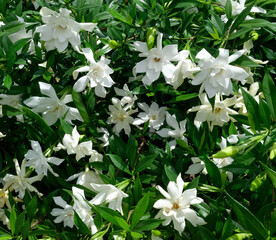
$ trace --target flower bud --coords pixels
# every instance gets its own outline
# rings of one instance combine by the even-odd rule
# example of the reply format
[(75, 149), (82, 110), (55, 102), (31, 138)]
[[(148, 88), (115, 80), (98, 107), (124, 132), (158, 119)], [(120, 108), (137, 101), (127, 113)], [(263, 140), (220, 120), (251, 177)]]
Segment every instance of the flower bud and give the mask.
[(232, 156), (236, 154), (241, 150), (239, 146), (230, 146), (228, 147), (227, 147), (221, 150), (215, 154), (212, 155), (212, 158), (223, 158)]
[(155, 41), (156, 32), (156, 29), (152, 27), (150, 28), (148, 28), (147, 33), (147, 45), (149, 51), (153, 46)]
[(112, 47), (110, 48), (115, 49), (119, 47), (121, 45), (119, 44), (114, 40), (110, 40), (108, 43), (109, 47)]
[(270, 153), (270, 159), (273, 159), (276, 155), (276, 142), (274, 142), (271, 148)]
[(250, 34), (252, 40), (255, 41), (258, 39), (259, 35), (256, 31), (252, 31)]
[(158, 237), (162, 235), (162, 233), (158, 230), (153, 230), (151, 231), (154, 236), (158, 236)]

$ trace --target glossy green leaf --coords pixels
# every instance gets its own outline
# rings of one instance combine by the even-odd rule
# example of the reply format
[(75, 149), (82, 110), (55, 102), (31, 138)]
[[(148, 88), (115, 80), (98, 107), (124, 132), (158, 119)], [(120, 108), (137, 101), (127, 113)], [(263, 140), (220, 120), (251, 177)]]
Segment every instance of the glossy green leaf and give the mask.
[(268, 72), (269, 71), (265, 71), (265, 74), (263, 80), (262, 89), (267, 103), (274, 120), (276, 119), (276, 88), (275, 84), (272, 79)]
[(273, 184), (274, 188), (276, 188), (276, 172), (264, 164), (265, 163), (259, 162), (263, 167), (267, 173)]
[(87, 235), (91, 235), (91, 232), (87, 226), (82, 220), (77, 213), (77, 212), (74, 211), (74, 222), (78, 229), (78, 231), (79, 231), (84, 234)]
[(83, 101), (82, 94), (78, 92), (72, 91), (72, 97), (75, 104), (82, 118), (83, 118), (84, 122), (89, 123), (90, 121), (90, 119), (86, 109), (86, 107)]
[(149, 155), (145, 156), (140, 159), (139, 160), (137, 164), (135, 169), (135, 173), (136, 173), (140, 172), (144, 170), (149, 166), (150, 166), (157, 156), (157, 154), (152, 154), (154, 155)]
[(107, 154), (107, 156), (109, 156), (114, 165), (119, 169), (129, 174), (131, 174), (131, 173), (126, 164), (119, 156), (111, 154)]
[(132, 213), (131, 229), (134, 229), (137, 224), (141, 218), (145, 213), (147, 209), (149, 202), (149, 193), (147, 193), (138, 203), (134, 210), (133, 215)]
[(130, 165), (132, 169), (134, 168), (134, 164), (136, 159), (138, 144), (137, 140), (136, 139), (133, 135), (130, 135), (128, 140), (127, 145), (126, 151), (127, 157), (130, 163)]
[(134, 230), (139, 231), (149, 231), (153, 229), (155, 229), (165, 220), (155, 219), (149, 219), (145, 220), (141, 220), (136, 226)]

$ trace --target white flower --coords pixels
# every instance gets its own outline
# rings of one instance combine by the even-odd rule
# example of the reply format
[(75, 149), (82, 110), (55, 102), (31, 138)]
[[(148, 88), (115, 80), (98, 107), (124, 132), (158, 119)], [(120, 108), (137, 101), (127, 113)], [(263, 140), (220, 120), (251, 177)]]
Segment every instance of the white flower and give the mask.
[(208, 52), (203, 48), (195, 57), (200, 60), (198, 64), (201, 70), (195, 77), (191, 82), (193, 85), (197, 85), (202, 84), (200, 88), (200, 93), (202, 93), (204, 88), (210, 99), (215, 96), (217, 92), (221, 93), (223, 95), (230, 95), (232, 91), (232, 84), (231, 79), (242, 81), (246, 81), (245, 79), (249, 76), (247, 72), (243, 69), (239, 67), (230, 65), (229, 64), (237, 59), (242, 56), (245, 50), (241, 50), (229, 56), (229, 50), (220, 48), (219, 51), (219, 55), (216, 59)]
[(0, 208), (0, 220), (3, 224), (7, 226), (7, 227), (10, 231), (10, 221), (8, 217), (6, 216), (5, 209)]
[[(166, 114), (166, 121), (168, 125), (174, 129), (175, 130), (173, 130), (169, 128), (164, 128), (158, 131), (157, 134), (164, 138), (171, 137), (173, 138), (182, 140), (186, 142), (186, 143), (188, 142), (184, 134), (186, 131), (186, 126), (185, 128), (186, 123), (186, 119), (178, 123), (175, 115), (170, 115), (167, 111)], [(174, 149), (176, 145), (176, 141), (174, 140), (168, 143), (171, 147), (171, 149)]]
[(51, 85), (43, 82), (39, 82), (40, 90), (42, 94), (47, 96), (49, 97), (32, 97), (24, 101), (24, 105), (25, 104), (29, 107), (33, 108), (32, 110), (37, 113), (42, 113), (42, 116), (48, 125), (52, 125), (60, 118), (65, 118), (65, 120), (71, 124), (72, 124), (71, 120), (76, 120), (83, 121), (83, 120), (78, 111), (76, 108), (68, 107), (66, 104), (73, 101), (72, 96), (73, 95), (67, 95), (61, 100), (58, 98), (54, 89)]
[(130, 115), (138, 111), (136, 110), (138, 109), (129, 109), (129, 107), (128, 106), (123, 108), (121, 102), (121, 101), (116, 98), (112, 98), (112, 101), (113, 105), (109, 105), (109, 111), (110, 116), (107, 121), (108, 124), (115, 124), (113, 128), (114, 133), (118, 135), (121, 131), (123, 128), (125, 132), (125, 134), (129, 135), (131, 131), (130, 123), (131, 124), (132, 124), (134, 120)]
[(72, 206), (67, 204), (60, 196), (57, 197), (53, 197), (55, 203), (59, 206), (63, 208), (63, 209), (58, 208), (54, 208), (51, 212), (51, 215), (55, 216), (57, 218), (53, 221), (56, 223), (64, 222), (63, 223), (65, 228), (67, 225), (68, 227), (73, 228), (74, 224), (74, 213), (73, 208)]
[(195, 65), (197, 64), (193, 63), (190, 59), (187, 59), (190, 53), (188, 50), (184, 50), (180, 52), (179, 53), (180, 60), (178, 63), (176, 67), (176, 69), (172, 77), (173, 78), (168, 78), (167, 77), (166, 82), (171, 85), (176, 89), (180, 86), (181, 86), (185, 78), (189, 78), (192, 79), (194, 78), (193, 73), (194, 73), (200, 70), (200, 68)]
[[(0, 104), (10, 106), (19, 110), (21, 110), (21, 104), (20, 106), (21, 98), (22, 94), (14, 95), (0, 94)], [(17, 115), (16, 117), (18, 121), (23, 122), (23, 115)], [(2, 114), (2, 105), (1, 107), (1, 116)]]
[(109, 203), (108, 207), (116, 211), (116, 210), (120, 212), (123, 216), (122, 205), (122, 199), (126, 197), (128, 197), (129, 196), (122, 191), (123, 190), (118, 189), (114, 186), (110, 184), (99, 184), (91, 183), (91, 186), (98, 192), (99, 192), (89, 203), (94, 205), (98, 205), (106, 201), (108, 203)]
[(7, 206), (9, 210), (11, 210), (11, 206), (9, 200), (9, 192), (5, 187), (2, 189), (0, 189), (0, 209), (4, 207), (5, 205)]
[(26, 159), (22, 160), (21, 170), (17, 159), (14, 159), (16, 172), (17, 175), (7, 174), (6, 175), (3, 179), (6, 188), (10, 188), (15, 190), (15, 192), (19, 192), (19, 193), (18, 197), (22, 199), (23, 199), (26, 190), (28, 190), (32, 192), (36, 192), (39, 196), (42, 196), (35, 187), (32, 186), (33, 183), (37, 181), (41, 181), (44, 176), (43, 174), (28, 178), (26, 175), (29, 175), (27, 174), (25, 169), (26, 163)]
[(94, 23), (79, 23), (70, 18), (71, 11), (63, 8), (60, 8), (58, 13), (45, 7), (40, 10), (40, 15), (42, 16), (42, 20), (45, 24), (37, 28), (36, 31), (41, 33), (41, 40), (45, 42), (45, 47), (47, 51), (53, 50), (53, 49), (57, 48), (59, 52), (63, 52), (67, 47), (69, 42), (76, 50), (81, 43), (80, 40), (79, 31), (82, 29), (91, 32), (95, 28), (96, 24)]
[(163, 124), (165, 118), (166, 112), (167, 107), (163, 107), (159, 108), (158, 104), (155, 102), (153, 102), (150, 106), (150, 107), (145, 103), (138, 103), (138, 105), (144, 112), (138, 114), (138, 118), (134, 120), (133, 125), (139, 125), (144, 123), (148, 121), (149, 119), (149, 123), (150, 131), (153, 132), (154, 130), (158, 130)]
[(71, 181), (77, 178), (76, 184), (83, 186), (91, 190), (91, 191), (95, 191), (95, 190), (91, 185), (91, 183), (101, 184), (105, 184), (104, 183), (101, 178), (96, 172), (89, 170), (89, 168), (79, 173), (73, 175), (67, 179), (67, 181)]
[(28, 161), (26, 162), (25, 166), (31, 166), (34, 168), (38, 175), (46, 175), (47, 177), (47, 172), (50, 171), (54, 176), (58, 176), (58, 174), (54, 173), (52, 167), (48, 164), (51, 163), (55, 165), (59, 165), (65, 160), (54, 157), (46, 158), (44, 156), (40, 145), (39, 142), (35, 141), (31, 141), (31, 145), (33, 150), (29, 150), (25, 155), (25, 157)]
[(73, 72), (73, 78), (75, 79), (77, 78), (79, 73), (82, 72), (89, 72), (84, 76), (78, 79), (73, 88), (76, 92), (80, 92), (84, 90), (88, 83), (91, 88), (95, 88), (95, 94), (100, 97), (104, 98), (106, 96), (106, 92), (105, 87), (106, 87), (110, 88), (114, 83), (114, 82), (110, 76), (114, 71), (107, 65), (110, 63), (110, 60), (104, 58), (104, 56), (101, 56), (101, 60), (97, 63), (94, 59), (92, 50), (89, 48), (86, 48), (82, 49), (84, 54), (86, 58), (90, 64), (89, 66), (85, 66), (78, 69)]
[(166, 219), (162, 224), (165, 226), (169, 224), (173, 220), (174, 227), (180, 234), (184, 231), (186, 223), (185, 222), (186, 218), (193, 226), (202, 225), (206, 223), (202, 218), (198, 217), (197, 212), (190, 208), (190, 206), (196, 204), (200, 204), (204, 200), (196, 196), (198, 191), (195, 188), (187, 190), (183, 192), (184, 182), (181, 177), (180, 173), (177, 178), (176, 183), (171, 181), (169, 183), (167, 189), (168, 193), (161, 187), (157, 185), (157, 190), (167, 199), (161, 199), (156, 202), (153, 207), (159, 209), (161, 209), (156, 216), (156, 218)]
[(79, 144), (80, 135), (79, 134), (77, 130), (77, 127), (75, 126), (72, 132), (72, 135), (68, 134), (65, 134), (62, 141), (63, 142), (63, 146), (67, 149), (67, 155), (76, 154), (76, 159), (77, 161), (82, 158), (86, 156), (88, 156), (92, 154), (92, 141), (89, 141), (83, 142)]
[[(232, 7), (232, 16), (234, 16), (238, 15), (246, 8), (245, 3), (246, 0), (242, 0), (236, 1), (230, 0)], [(250, 12), (255, 13), (266, 13), (266, 10), (262, 8), (258, 7), (252, 7), (250, 11)], [(227, 19), (226, 15), (222, 15), (221, 17), (224, 22), (227, 22), (228, 19)], [(220, 0), (221, 3), (224, 7), (226, 4), (226, 0)], [(246, 20), (252, 19), (252, 17), (248, 16), (247, 15)]]
[(205, 164), (200, 158), (196, 157), (192, 157), (191, 159), (192, 159), (193, 164), (189, 166), (188, 170), (184, 173), (189, 174), (197, 174), (202, 171), (202, 172), (205, 176), (207, 174), (207, 170)]
[(131, 108), (137, 99), (138, 99), (136, 95), (133, 95), (133, 94), (129, 89), (127, 85), (128, 84), (124, 84), (123, 89), (120, 89), (116, 87), (114, 87), (115, 92), (118, 96), (122, 96), (121, 102), (122, 106), (129, 108)]
[(72, 190), (74, 202), (73, 208), (77, 213), (81, 219), (87, 226), (87, 227), (91, 229), (92, 234), (96, 233), (97, 231), (97, 229), (94, 223), (94, 220), (92, 216), (91, 208), (87, 202), (86, 201), (84, 193), (84, 190), (74, 187), (72, 187)]
[(109, 135), (110, 135), (107, 129), (102, 127), (101, 128), (97, 128), (97, 132), (99, 133), (103, 133), (103, 136), (101, 137), (99, 137), (97, 138), (103, 142), (101, 145), (101, 146), (105, 147), (109, 145)]
[(103, 155), (99, 153), (95, 150), (92, 150), (91, 154), (90, 154), (91, 156), (89, 160), (89, 162), (102, 162), (103, 160)]
[(212, 131), (214, 126), (217, 125), (222, 127), (224, 124), (230, 120), (230, 114), (238, 114), (237, 112), (229, 108), (229, 106), (234, 105), (236, 102), (236, 96), (232, 97), (233, 98), (228, 98), (222, 101), (220, 99), (220, 95), (218, 94), (217, 93), (215, 99), (214, 112), (211, 105), (208, 99), (206, 94), (201, 94), (200, 98), (202, 105), (194, 107), (188, 110), (188, 113), (197, 111), (196, 118), (195, 116), (195, 121), (202, 123), (203, 122), (207, 121), (210, 130)]
[(0, 138), (3, 138), (7, 135), (4, 135), (1, 131), (0, 133)]
[(176, 69), (176, 67), (169, 61), (177, 61), (179, 59), (177, 45), (167, 45), (162, 49), (162, 40), (163, 34), (158, 33), (157, 42), (157, 48), (153, 48), (149, 51), (147, 47), (147, 43), (142, 42), (138, 41), (134, 42), (135, 49), (140, 52), (139, 56), (147, 58), (141, 61), (136, 64), (136, 73), (146, 73), (142, 80), (145, 85), (150, 85), (159, 78), (161, 72), (162, 72), (166, 80), (167, 78), (171, 79)]

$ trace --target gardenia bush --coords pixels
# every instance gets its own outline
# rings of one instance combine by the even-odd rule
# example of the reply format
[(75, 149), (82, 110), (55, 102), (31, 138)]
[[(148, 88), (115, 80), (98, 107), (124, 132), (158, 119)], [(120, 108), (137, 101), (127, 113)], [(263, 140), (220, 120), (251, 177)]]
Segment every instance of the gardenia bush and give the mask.
[(276, 207), (275, 198), (276, 176), (276, 87), (274, 82), (276, 57), (275, 39), (276, 27), (276, 4), (275, 0), (106, 0), (31, 0), (1, 0), (0, 5), (0, 104), (1, 108), (0, 129), (0, 239), (69, 239), (118, 239), (187, 239), (220, 240), (251, 239), (261, 240), (276, 239)]

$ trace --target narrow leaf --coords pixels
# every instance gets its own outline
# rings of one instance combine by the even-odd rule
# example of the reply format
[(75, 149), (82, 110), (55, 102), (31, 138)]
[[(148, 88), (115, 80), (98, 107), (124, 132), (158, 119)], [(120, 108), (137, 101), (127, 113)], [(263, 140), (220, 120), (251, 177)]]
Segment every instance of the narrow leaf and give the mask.
[(131, 173), (126, 164), (119, 156), (111, 154), (107, 154), (107, 156), (109, 156), (114, 165), (121, 170), (129, 174), (131, 174)]
[(90, 119), (86, 109), (86, 107), (83, 101), (82, 94), (78, 92), (72, 91), (72, 97), (75, 104), (80, 114), (85, 122), (88, 123), (90, 122)]

